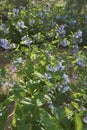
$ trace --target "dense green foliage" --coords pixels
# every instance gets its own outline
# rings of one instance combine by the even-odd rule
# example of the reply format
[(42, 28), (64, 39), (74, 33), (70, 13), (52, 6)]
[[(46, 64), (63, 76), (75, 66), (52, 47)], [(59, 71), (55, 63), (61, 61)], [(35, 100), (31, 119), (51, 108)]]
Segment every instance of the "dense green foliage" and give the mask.
[[(81, 0), (75, 2), (74, 0), (70, 1), (72, 2), (71, 8), (68, 9), (70, 2), (67, 0), (65, 2), (49, 1), (50, 2), (42, 1), (30, 1), (26, 4), (21, 2), (20, 5), (13, 0), (11, 4), (9, 0), (5, 0), (1, 2), (1, 6), (4, 2), (4, 7), (1, 8), (2, 11), (5, 7), (9, 11), (3, 12), (5, 16), (1, 15), (2, 19), (0, 22), (0, 46), (6, 50), (14, 51), (12, 61), (10, 65), (9, 71), (4, 68), (0, 69), (0, 125), (0, 130), (4, 129), (6, 125), (6, 122), (9, 118), (9, 114), (7, 109), (9, 105), (14, 104), (12, 121), (8, 126), (8, 127), (12, 126), (12, 130), (74, 130), (87, 130), (87, 59), (86, 54), (87, 46), (84, 46), (84, 43), (86, 39), (87, 29), (87, 17), (84, 12), (84, 10), (75, 10), (78, 3), (81, 7)], [(18, 76), (18, 80), (14, 79), (12, 76), (15, 72)], [(81, 11), (81, 16), (78, 16), (78, 11)], [(84, 5), (82, 5), (85, 9), (86, 1), (84, 1)], [(80, 43), (84, 48), (78, 47)], [(1, 92), (5, 86), (6, 90)], [(5, 5), (8, 4), (8, 9)], [(82, 16), (83, 12), (85, 14)]]

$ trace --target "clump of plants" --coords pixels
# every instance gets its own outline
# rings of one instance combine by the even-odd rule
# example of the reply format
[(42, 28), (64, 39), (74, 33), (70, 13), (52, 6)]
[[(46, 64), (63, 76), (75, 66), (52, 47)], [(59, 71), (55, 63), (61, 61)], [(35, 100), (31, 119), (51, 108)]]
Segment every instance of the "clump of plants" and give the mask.
[[(0, 34), (0, 46), (6, 50), (14, 50), (13, 58), (10, 65), (9, 72), (5, 69), (0, 69), (0, 83), (1, 89), (6, 86), (7, 90), (6, 93), (0, 93), (2, 99), (0, 102), (0, 121), (2, 125), (0, 126), (0, 130), (11, 127), (14, 130), (54, 130), (52, 129), (59, 130), (86, 130), (87, 124), (87, 100), (86, 102), (87, 94), (87, 61), (86, 52), (82, 50), (84, 49), (79, 47), (79, 44), (82, 44), (83, 40), (83, 31), (78, 26), (76, 19), (70, 15), (64, 13), (65, 11), (65, 4), (61, 3), (59, 6), (58, 3), (44, 2), (36, 1), (31, 1), (26, 7), (22, 6), (17, 7), (13, 8), (9, 8), (8, 15), (8, 19), (5, 23), (1, 19)], [(18, 78), (18, 80), (12, 78), (12, 74), (15, 73)], [(13, 108), (12, 109), (11, 113), (8, 112), (9, 108)], [(9, 125), (8, 120), (11, 120)], [(86, 46), (83, 47), (87, 50)]]

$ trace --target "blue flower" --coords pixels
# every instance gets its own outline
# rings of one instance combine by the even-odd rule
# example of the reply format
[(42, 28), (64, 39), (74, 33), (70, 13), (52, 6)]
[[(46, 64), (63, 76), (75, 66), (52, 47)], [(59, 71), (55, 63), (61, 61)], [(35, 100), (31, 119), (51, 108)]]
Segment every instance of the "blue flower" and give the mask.
[(21, 29), (27, 28), (24, 24), (24, 23), (25, 22), (21, 21), (17, 23), (17, 26), (23, 28)]
[(70, 19), (69, 24), (74, 25), (75, 25), (77, 21), (75, 20), (71, 20)]
[(86, 123), (87, 123), (87, 114), (86, 114), (83, 119), (83, 122)]
[(15, 43), (11, 43), (13, 44), (10, 44), (10, 48), (12, 49), (16, 47)]
[(80, 30), (79, 29), (77, 33), (75, 33), (75, 38), (77, 39), (82, 37), (82, 31)]
[(63, 40), (61, 44), (64, 48), (65, 47), (68, 45), (68, 41), (67, 40)]
[(64, 80), (65, 85), (66, 84), (70, 82), (68, 75), (64, 74), (63, 73), (62, 77)]
[(52, 27), (55, 27), (56, 23), (56, 21), (55, 23), (52, 19)]
[(58, 63), (57, 70), (59, 70), (63, 71), (65, 68), (66, 67), (62, 65), (63, 60), (62, 62), (62, 60)]
[(59, 85), (58, 87), (58, 91), (64, 93), (68, 91), (70, 87), (66, 84), (64, 85)]
[(77, 56), (76, 59), (76, 64), (82, 67), (85, 67), (85, 59), (83, 57)]
[(0, 42), (0, 46), (4, 48), (4, 49), (8, 49), (8, 40), (5, 39), (1, 39)]
[(52, 79), (52, 77), (50, 73), (46, 73), (43, 75), (45, 75), (46, 79), (49, 79), (47, 80)]
[(69, 89), (69, 87), (66, 83), (63, 87), (62, 92), (63, 93), (67, 92)]
[(6, 25), (2, 23), (0, 27), (0, 28), (4, 30), (6, 27)]
[(85, 65), (83, 61), (79, 60), (76, 61), (76, 62), (79, 66), (84, 67), (85, 67)]
[(49, 109), (54, 109), (54, 106), (51, 102), (48, 106)]
[(14, 15), (18, 15), (19, 11), (19, 9), (15, 8), (13, 10)]
[(80, 37), (79, 43), (82, 43), (83, 39), (81, 38)]
[(58, 31), (57, 34), (58, 34), (62, 37), (64, 37), (66, 33), (65, 26), (66, 25), (61, 25), (58, 27)]
[(25, 45), (29, 45), (28, 46), (34, 41), (30, 40), (26, 40), (24, 41)]
[(56, 15), (55, 17), (56, 19), (60, 19), (62, 17), (60, 15)]
[(82, 31), (80, 30), (78, 30), (75, 34), (74, 36), (73, 43), (78, 43), (76, 42), (81, 43), (83, 41), (82, 36)]
[(28, 35), (26, 35), (21, 38), (21, 39), (25, 45), (29, 46), (33, 41), (30, 39), (29, 39)]
[(72, 79), (75, 80), (77, 79), (77, 76), (73, 75), (72, 74)]
[(77, 43), (76, 45), (75, 43), (73, 52), (76, 54), (78, 53), (78, 48), (79, 48)]

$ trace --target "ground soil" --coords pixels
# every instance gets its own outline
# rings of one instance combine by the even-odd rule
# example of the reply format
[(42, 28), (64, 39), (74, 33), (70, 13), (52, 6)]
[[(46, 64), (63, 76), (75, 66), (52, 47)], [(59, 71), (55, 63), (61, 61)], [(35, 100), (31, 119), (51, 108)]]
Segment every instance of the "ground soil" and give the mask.
[(8, 51), (7, 51), (2, 48), (0, 48), (0, 69), (5, 67), (9, 65), (11, 61), (11, 57), (8, 55), (12, 52)]

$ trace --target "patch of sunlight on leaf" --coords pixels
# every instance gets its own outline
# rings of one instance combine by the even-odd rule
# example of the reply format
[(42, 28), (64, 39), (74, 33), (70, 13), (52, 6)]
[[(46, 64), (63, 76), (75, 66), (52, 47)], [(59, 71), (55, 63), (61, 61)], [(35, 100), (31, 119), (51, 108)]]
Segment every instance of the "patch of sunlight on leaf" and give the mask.
[(83, 48), (87, 49), (87, 46), (83, 46)]
[(76, 98), (84, 96), (84, 94), (80, 93), (73, 93), (73, 98)]
[(70, 117), (74, 114), (73, 113), (69, 108), (65, 107), (66, 116), (69, 118)]
[(78, 66), (75, 66), (74, 68), (75, 72), (78, 68)]
[(71, 103), (73, 107), (77, 109), (78, 110), (79, 110), (79, 106), (78, 103), (74, 102), (73, 100)]
[(75, 130), (82, 130), (83, 127), (81, 119), (79, 115), (79, 114), (76, 113), (75, 116)]
[(79, 51), (78, 54), (81, 55), (82, 51)]

